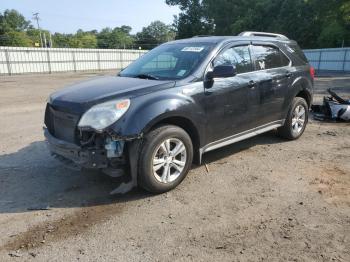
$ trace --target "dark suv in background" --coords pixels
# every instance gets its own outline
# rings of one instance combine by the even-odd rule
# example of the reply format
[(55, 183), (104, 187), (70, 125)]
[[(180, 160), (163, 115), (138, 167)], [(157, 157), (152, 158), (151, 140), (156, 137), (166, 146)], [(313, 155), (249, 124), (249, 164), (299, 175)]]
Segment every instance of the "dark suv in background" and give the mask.
[(149, 191), (157, 193), (165, 192), (174, 188), (184, 179), (194, 161), (199, 164), (204, 153), (271, 130), (276, 128), (279, 135), (288, 139), (297, 139), (303, 134), (308, 120), (308, 113), (312, 100), (314, 71), (295, 41), (290, 40), (283, 35), (258, 32), (245, 32), (237, 36), (202, 36), (166, 43), (152, 50), (134, 62), (116, 76), (101, 77), (75, 84), (51, 95), (46, 109), (45, 120), (45, 133), (51, 152), (62, 160), (71, 162), (85, 168), (98, 169), (114, 177), (125, 175), (125, 181), (114, 193), (123, 193), (138, 185)]

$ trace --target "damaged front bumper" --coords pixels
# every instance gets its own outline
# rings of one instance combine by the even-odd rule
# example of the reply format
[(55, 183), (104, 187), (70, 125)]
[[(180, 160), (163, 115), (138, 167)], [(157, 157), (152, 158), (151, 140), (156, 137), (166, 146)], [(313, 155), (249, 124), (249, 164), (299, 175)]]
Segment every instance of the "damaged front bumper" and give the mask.
[(110, 140), (106, 141), (105, 148), (89, 147), (82, 147), (75, 144), (71, 143), (58, 139), (52, 135), (50, 133), (47, 128), (44, 128), (44, 134), (46, 139), (48, 143), (48, 146), (52, 154), (56, 156), (65, 162), (69, 161), (80, 167), (91, 169), (123, 168), (125, 167), (125, 159), (123, 154), (124, 150), (124, 142), (118, 142)]
[(137, 187), (137, 171), (138, 169), (137, 164), (138, 162), (141, 139), (128, 140), (127, 143), (121, 140), (116, 141), (111, 138), (106, 139), (104, 146), (97, 148), (96, 146), (84, 147), (58, 139), (50, 134), (46, 127), (44, 129), (44, 133), (51, 153), (56, 156), (61, 160), (69, 161), (74, 164), (84, 168), (101, 170), (108, 175), (114, 177), (118, 177), (123, 176), (129, 173), (129, 179), (120, 184), (116, 189), (111, 192), (111, 194), (123, 194), (129, 192), (132, 188)]

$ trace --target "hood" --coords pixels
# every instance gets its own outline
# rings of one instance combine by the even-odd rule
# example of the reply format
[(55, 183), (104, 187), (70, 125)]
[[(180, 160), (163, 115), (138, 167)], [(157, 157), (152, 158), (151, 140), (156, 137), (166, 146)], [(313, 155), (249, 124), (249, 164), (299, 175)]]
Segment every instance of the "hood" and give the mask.
[(84, 112), (92, 106), (112, 99), (125, 98), (130, 98), (159, 90), (173, 87), (175, 85), (175, 81), (165, 81), (142, 79), (125, 77), (111, 76), (101, 77), (74, 84), (67, 87), (54, 93), (50, 97), (50, 104), (58, 109), (58, 110), (80, 113)]

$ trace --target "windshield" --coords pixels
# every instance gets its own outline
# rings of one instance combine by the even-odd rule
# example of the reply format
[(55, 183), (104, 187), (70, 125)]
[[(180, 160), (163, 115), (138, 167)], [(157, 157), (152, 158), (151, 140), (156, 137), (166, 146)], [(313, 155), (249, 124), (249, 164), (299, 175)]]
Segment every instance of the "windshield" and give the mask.
[(192, 73), (208, 54), (215, 44), (209, 43), (176, 43), (174, 44), (166, 44), (158, 47), (152, 50), (131, 64), (126, 68), (120, 72), (119, 76), (126, 77), (134, 77), (159, 80), (173, 80), (185, 78)]

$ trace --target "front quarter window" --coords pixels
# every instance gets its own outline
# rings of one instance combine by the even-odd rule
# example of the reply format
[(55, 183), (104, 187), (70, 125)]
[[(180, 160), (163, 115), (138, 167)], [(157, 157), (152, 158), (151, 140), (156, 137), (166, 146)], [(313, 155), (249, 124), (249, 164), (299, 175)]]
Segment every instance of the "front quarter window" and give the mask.
[(133, 77), (166, 80), (173, 80), (185, 78), (191, 74), (200, 64), (210, 52), (214, 45), (210, 43), (173, 43), (171, 44), (165, 44), (152, 50), (131, 64), (118, 75), (122, 77)]

